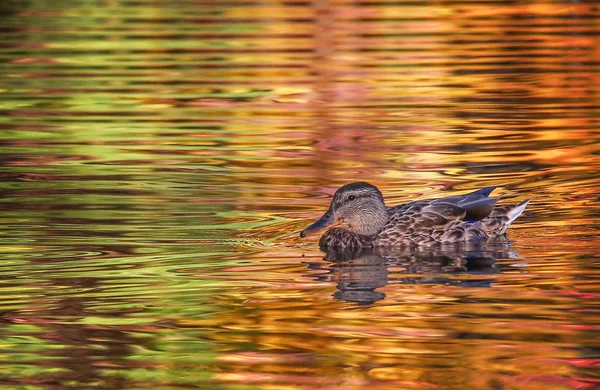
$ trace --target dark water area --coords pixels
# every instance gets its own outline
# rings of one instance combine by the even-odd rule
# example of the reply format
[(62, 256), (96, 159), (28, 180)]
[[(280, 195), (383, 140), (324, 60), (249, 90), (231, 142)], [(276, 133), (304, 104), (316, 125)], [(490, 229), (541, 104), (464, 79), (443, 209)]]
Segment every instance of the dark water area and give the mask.
[[(11, 0), (0, 2), (0, 389), (600, 389), (600, 5), (594, 1), (182, 1), (136, 0), (74, 1)], [(316, 237), (300, 239), (298, 233), (327, 209), (331, 196), (341, 184), (364, 179), (380, 187), (389, 205), (497, 186), (503, 202), (533, 198), (526, 211), (509, 230), (510, 243), (466, 250), (424, 249), (358, 253), (340, 258), (319, 251)]]

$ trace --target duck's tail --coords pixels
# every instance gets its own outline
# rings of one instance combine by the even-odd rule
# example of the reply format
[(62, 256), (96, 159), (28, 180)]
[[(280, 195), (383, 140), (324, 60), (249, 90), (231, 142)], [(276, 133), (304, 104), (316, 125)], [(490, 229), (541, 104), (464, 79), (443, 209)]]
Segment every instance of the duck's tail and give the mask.
[(526, 208), (531, 199), (527, 199), (527, 200), (521, 202), (513, 206), (512, 207), (507, 214), (508, 218), (507, 227), (515, 220), (519, 217)]
[(508, 205), (496, 207), (489, 216), (481, 221), (481, 226), (488, 236), (494, 237), (495, 236), (499, 236), (505, 233), (509, 226), (520, 216), (527, 206), (530, 200), (528, 199), (515, 205)]

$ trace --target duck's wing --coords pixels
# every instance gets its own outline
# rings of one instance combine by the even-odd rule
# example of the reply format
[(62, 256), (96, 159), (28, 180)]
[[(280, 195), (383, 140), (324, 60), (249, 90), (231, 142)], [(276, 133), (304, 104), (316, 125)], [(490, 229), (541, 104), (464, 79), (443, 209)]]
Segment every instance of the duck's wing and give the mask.
[(451, 203), (458, 205), (466, 205), (483, 199), (487, 199), (491, 193), (496, 187), (487, 187), (467, 194), (455, 196), (445, 197), (431, 200), (432, 203), (439, 202)]
[(496, 187), (488, 187), (463, 195), (416, 201), (393, 207), (388, 209), (390, 216), (394, 215), (407, 213), (409, 215), (430, 214), (437, 223), (447, 222), (452, 220), (461, 219), (472, 221), (480, 220), (490, 215), (494, 209), (497, 199), (488, 197)]
[(464, 195), (417, 201), (394, 207), (389, 209), (390, 217), (380, 236), (380, 242), (391, 241), (401, 239), (421, 243), (435, 242), (442, 243), (453, 243), (471, 240), (475, 241), (489, 237), (497, 237), (504, 234), (509, 225), (523, 212), (529, 200), (513, 205), (495, 207), (498, 199), (488, 197), (495, 187), (489, 187)]
[(498, 198), (489, 198), (489, 196), (496, 187), (487, 187), (467, 194), (437, 199), (430, 203), (434, 205), (439, 203), (455, 205), (465, 210), (465, 214), (462, 219), (470, 221), (476, 221), (481, 220), (489, 216), (493, 211)]

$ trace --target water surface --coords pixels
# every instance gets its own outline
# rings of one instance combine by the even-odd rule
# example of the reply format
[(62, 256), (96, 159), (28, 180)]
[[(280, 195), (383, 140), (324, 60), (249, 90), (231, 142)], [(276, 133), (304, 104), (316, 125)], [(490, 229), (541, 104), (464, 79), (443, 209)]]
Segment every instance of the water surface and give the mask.
[[(592, 389), (600, 386), (599, 191), (600, 185), (600, 8), (594, 1), (406, 1), (317, 2), (299, 1), (4, 1), (0, 3), (0, 83), (0, 252), (0, 389), (428, 389)], [(379, 186), (390, 205), (421, 198), (461, 193), (496, 184), (505, 202), (534, 198), (524, 215), (510, 228), (510, 245), (465, 251), (429, 250), (333, 258), (319, 251), (315, 239), (300, 240), (297, 233), (324, 211), (336, 187), (359, 178)]]

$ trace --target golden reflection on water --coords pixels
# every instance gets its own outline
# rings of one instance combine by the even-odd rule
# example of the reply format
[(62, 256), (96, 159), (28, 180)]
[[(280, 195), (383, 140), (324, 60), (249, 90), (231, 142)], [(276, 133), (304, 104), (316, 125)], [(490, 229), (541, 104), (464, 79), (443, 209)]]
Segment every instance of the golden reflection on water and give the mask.
[[(599, 50), (600, 10), (595, 2), (538, 1), (345, 2), (208, 2), (187, 0), (169, 4), (155, 1), (53, 2), (2, 2), (0, 154), (1, 163), (0, 297), (0, 388), (50, 388), (365, 389), (431, 388), (466, 389), (591, 389), (599, 386), (598, 196), (600, 164)], [(318, 251), (315, 240), (298, 240), (298, 231), (325, 210), (336, 187), (361, 178), (380, 187), (389, 205), (498, 184), (502, 197), (534, 198), (527, 211), (510, 230), (512, 245), (465, 252), (379, 253), (336, 259)]]

